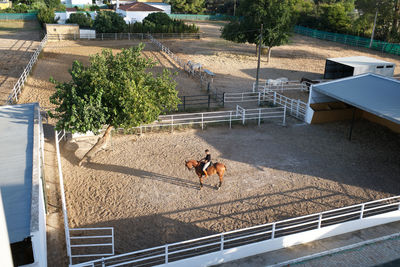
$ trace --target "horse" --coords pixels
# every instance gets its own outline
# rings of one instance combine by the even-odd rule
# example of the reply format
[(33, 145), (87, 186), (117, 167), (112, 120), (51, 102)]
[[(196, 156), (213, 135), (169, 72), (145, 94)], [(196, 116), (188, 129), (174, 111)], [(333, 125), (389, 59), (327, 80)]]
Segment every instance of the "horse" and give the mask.
[[(210, 175), (218, 174), (219, 178), (219, 184), (217, 188), (219, 190), (222, 184), (223, 180), (223, 176), (225, 172), (227, 169), (225, 165), (217, 162), (212, 165), (209, 166), (206, 170), (208, 175), (212, 176)], [(188, 160), (190, 161), (185, 161), (185, 166), (189, 169), (187, 170), (191, 170), (194, 168), (197, 175), (198, 175), (200, 183), (200, 190), (202, 189), (203, 185), (203, 179), (202, 177), (204, 173), (202, 169), (202, 165), (200, 161), (194, 160)]]

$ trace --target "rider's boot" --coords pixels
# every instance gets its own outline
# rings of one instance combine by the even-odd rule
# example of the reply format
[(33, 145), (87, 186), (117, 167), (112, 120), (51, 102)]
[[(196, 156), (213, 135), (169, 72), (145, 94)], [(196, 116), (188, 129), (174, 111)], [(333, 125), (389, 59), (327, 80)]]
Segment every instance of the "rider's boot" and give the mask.
[(202, 171), (204, 172), (206, 179), (208, 176), (207, 171), (206, 170)]

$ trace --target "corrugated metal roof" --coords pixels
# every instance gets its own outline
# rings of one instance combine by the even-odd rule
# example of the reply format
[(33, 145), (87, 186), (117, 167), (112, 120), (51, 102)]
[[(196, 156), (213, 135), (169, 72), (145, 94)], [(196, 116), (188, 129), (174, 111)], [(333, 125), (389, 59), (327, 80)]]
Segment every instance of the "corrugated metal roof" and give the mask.
[(354, 67), (360, 66), (371, 65), (385, 65), (390, 64), (395, 66), (395, 63), (385, 61), (370, 57), (364, 56), (355, 56), (351, 57), (330, 58), (326, 59), (328, 60), (340, 63), (346, 65)]
[(329, 82), (313, 85), (311, 89), (319, 92), (353, 106), (394, 122), (400, 125), (400, 81), (391, 78), (369, 73), (361, 75), (349, 77)]
[(36, 104), (23, 104), (25, 105), (4, 106), (0, 108), (0, 185), (10, 242), (12, 243), (21, 241), (30, 235), (31, 209), (32, 173), (33, 149), (34, 109)]

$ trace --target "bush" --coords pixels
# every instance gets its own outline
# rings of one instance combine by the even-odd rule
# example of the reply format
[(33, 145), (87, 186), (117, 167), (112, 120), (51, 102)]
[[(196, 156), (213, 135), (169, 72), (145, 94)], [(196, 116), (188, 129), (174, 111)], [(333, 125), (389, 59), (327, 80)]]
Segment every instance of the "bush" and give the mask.
[(55, 18), (54, 9), (46, 7), (40, 9), (37, 16), (39, 22), (43, 27), (46, 23), (50, 24), (53, 23), (57, 23), (58, 19), (56, 20)]
[(146, 24), (146, 22), (151, 22), (157, 25), (169, 25), (173, 23), (173, 21), (166, 13), (160, 12), (156, 12), (158, 13), (152, 13), (147, 16), (143, 21), (143, 24)]
[(72, 14), (71, 14), (69, 19), (65, 22), (70, 23), (77, 24), (81, 27), (84, 28), (88, 28), (92, 27), (93, 23), (93, 21), (91, 18), (90, 14), (86, 13), (74, 13)]
[(96, 32), (101, 33), (110, 33), (123, 32), (125, 31), (127, 26), (123, 18), (118, 14), (114, 12), (108, 11), (104, 11), (102, 12), (101, 12), (97, 15), (93, 25), (96, 30)]
[(19, 5), (15, 5), (13, 8), (14, 12), (17, 13), (26, 13), (28, 9), (28, 6), (25, 4), (17, 4)]

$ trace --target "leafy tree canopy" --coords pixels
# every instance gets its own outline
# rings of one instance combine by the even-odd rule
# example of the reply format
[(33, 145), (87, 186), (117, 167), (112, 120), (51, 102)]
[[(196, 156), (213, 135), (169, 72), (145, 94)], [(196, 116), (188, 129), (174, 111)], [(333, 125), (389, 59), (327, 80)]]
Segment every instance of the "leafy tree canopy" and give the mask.
[(73, 13), (69, 16), (71, 17), (65, 22), (70, 23), (77, 24), (82, 28), (88, 28), (92, 27), (93, 23), (93, 21), (91, 18), (90, 14), (86, 13)]
[(39, 11), (37, 15), (38, 20), (41, 25), (44, 26), (44, 24), (49, 23), (49, 24), (53, 23), (57, 23), (58, 19), (56, 21), (55, 16), (54, 9), (46, 7), (42, 7)]
[(177, 13), (186, 13), (195, 14), (202, 13), (205, 9), (205, 0), (169, 0), (167, 1), (172, 7), (172, 12)]
[(98, 132), (103, 126), (128, 128), (155, 121), (162, 112), (176, 109), (179, 102), (175, 88), (176, 84), (167, 70), (157, 77), (147, 70), (155, 66), (151, 60), (139, 56), (144, 46), (140, 44), (139, 46), (126, 49), (115, 55), (108, 48), (101, 53), (90, 57), (90, 66), (84, 66), (81, 62), (75, 61), (70, 72), (73, 79), (69, 82), (59, 82), (52, 80), (56, 85), (56, 93), (50, 98), (50, 102), (56, 105), (55, 113), (49, 115), (58, 119), (56, 127), (72, 132), (85, 132), (89, 131)]
[(241, 43), (247, 42), (252, 43), (259, 43), (260, 25), (263, 24), (264, 30), (262, 43), (270, 48), (284, 44), (288, 42), (293, 25), (293, 12), (295, 2), (290, 0), (249, 0), (241, 3), (238, 11), (241, 18), (240, 20), (229, 23), (223, 28), (221, 36), (225, 39)]
[(150, 22), (153, 23), (157, 25), (168, 25), (173, 24), (173, 21), (166, 13), (162, 12), (157, 12), (155, 13), (150, 13), (143, 21), (144, 25), (146, 22)]
[(118, 14), (114, 12), (110, 11), (102, 11), (104, 12), (99, 12), (99, 13), (96, 17), (93, 25), (96, 30), (96, 32), (101, 33), (107, 33), (124, 32), (127, 26), (127, 25), (122, 17)]

